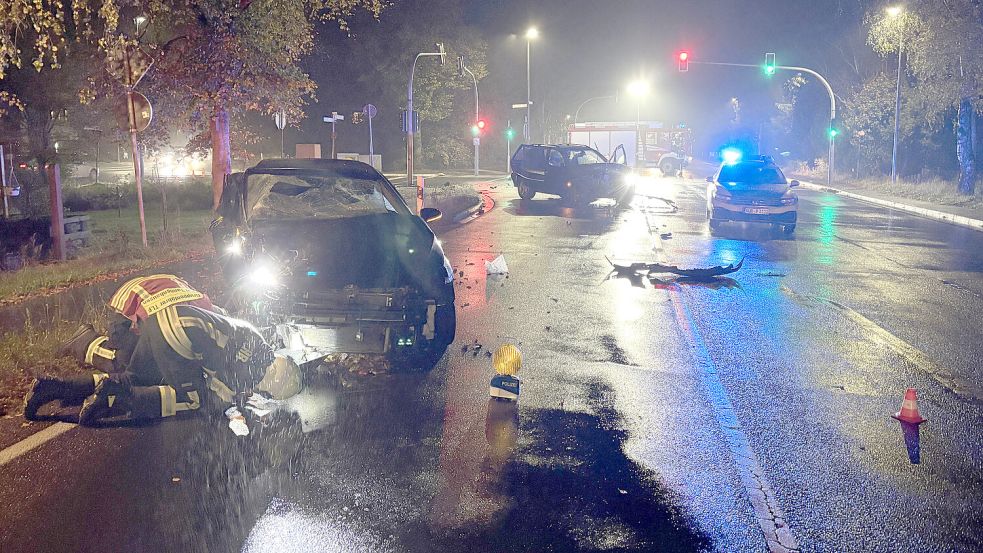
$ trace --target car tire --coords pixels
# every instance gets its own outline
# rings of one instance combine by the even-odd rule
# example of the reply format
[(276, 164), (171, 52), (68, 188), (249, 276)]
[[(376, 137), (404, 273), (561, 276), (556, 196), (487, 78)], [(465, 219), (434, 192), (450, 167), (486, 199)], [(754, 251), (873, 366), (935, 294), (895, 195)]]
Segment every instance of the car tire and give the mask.
[(679, 170), (679, 168), (676, 162), (672, 160), (664, 160), (660, 165), (660, 170), (663, 172), (664, 176), (676, 176)]
[(529, 183), (528, 180), (519, 177), (517, 184), (517, 190), (519, 195), (521, 199), (526, 200), (531, 200), (536, 196), (536, 192)]
[(785, 234), (789, 235), (794, 233), (796, 226), (796, 224), (788, 224), (782, 226), (782, 229)]
[(635, 194), (635, 188), (631, 186), (621, 197), (618, 201), (618, 207), (629, 207), (634, 198)]
[(390, 363), (396, 370), (428, 372), (437, 365), (456, 336), (456, 310), (454, 304), (450, 304), (443, 306), (438, 306), (435, 316), (435, 338), (428, 345), (408, 351), (404, 350), (392, 350), (388, 356)]
[(708, 221), (709, 227), (711, 231), (714, 231), (719, 229), (721, 221), (710, 218)]

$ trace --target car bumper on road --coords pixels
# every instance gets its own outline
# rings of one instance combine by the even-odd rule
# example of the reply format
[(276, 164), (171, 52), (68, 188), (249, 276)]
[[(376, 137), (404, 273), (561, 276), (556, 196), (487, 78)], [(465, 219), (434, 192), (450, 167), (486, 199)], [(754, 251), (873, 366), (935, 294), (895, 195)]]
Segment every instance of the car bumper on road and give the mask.
[(721, 221), (755, 222), (772, 223), (795, 224), (797, 219), (797, 205), (781, 206), (744, 206), (728, 205), (724, 207), (715, 204), (712, 209), (711, 219)]

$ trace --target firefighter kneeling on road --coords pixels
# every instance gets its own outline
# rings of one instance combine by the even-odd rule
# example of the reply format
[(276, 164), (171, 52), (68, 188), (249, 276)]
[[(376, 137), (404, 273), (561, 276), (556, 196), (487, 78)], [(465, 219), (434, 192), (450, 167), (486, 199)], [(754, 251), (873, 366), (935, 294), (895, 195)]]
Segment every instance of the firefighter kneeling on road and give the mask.
[(178, 305), (189, 305), (225, 315), (224, 310), (212, 304), (207, 295), (194, 289), (183, 279), (171, 274), (156, 274), (133, 278), (118, 288), (107, 304), (111, 311), (108, 335), (101, 335), (89, 324), (83, 324), (60, 350), (60, 354), (76, 358), (83, 366), (90, 367), (102, 372), (122, 372), (130, 358), (140, 333), (139, 328), (144, 321), (161, 309)]
[(89, 376), (61, 379), (39, 378), (25, 398), (25, 418), (36, 419), (38, 408), (55, 399), (83, 401), (79, 416), (80, 425), (93, 425), (104, 419), (126, 413), (131, 420), (162, 418), (199, 409), (209, 389), (226, 405), (233, 403), (241, 405), (252, 392), (264, 393), (274, 399), (285, 399), (299, 392), (302, 386), (300, 369), (291, 359), (274, 357), (271, 348), (251, 324), (190, 305), (175, 305), (155, 311), (140, 324), (138, 337), (122, 372), (112, 373), (97, 372)]

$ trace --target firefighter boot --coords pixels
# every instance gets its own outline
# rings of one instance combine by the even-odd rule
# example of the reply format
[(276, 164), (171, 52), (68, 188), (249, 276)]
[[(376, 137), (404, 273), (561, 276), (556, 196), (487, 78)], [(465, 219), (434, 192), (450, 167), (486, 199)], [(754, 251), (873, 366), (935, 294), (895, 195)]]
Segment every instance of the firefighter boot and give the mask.
[(109, 372), (114, 370), (115, 351), (107, 347), (108, 337), (99, 335), (91, 324), (81, 324), (69, 340), (62, 344), (58, 351), (59, 355), (72, 357), (85, 366), (92, 367), (100, 371)]
[(92, 426), (115, 412), (128, 407), (130, 391), (113, 378), (102, 378), (96, 386), (92, 394), (87, 397), (83, 403), (79, 413), (79, 424), (86, 426)]
[(96, 382), (99, 376), (79, 376), (64, 378), (39, 377), (34, 380), (31, 387), (24, 400), (24, 417), (29, 420), (37, 420), (37, 412), (41, 406), (53, 400), (76, 401), (81, 401), (94, 392)]

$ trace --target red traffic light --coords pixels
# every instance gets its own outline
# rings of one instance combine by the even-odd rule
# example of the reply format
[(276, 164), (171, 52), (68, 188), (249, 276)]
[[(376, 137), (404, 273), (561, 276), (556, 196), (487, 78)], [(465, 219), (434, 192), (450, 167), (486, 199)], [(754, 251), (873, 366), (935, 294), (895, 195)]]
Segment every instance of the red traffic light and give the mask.
[(477, 126), (479, 130), (484, 130), (486, 126), (486, 121), (481, 119), (480, 118), (477, 122)]
[(682, 51), (677, 54), (678, 62), (678, 72), (688, 72), (689, 55), (687, 51)]

